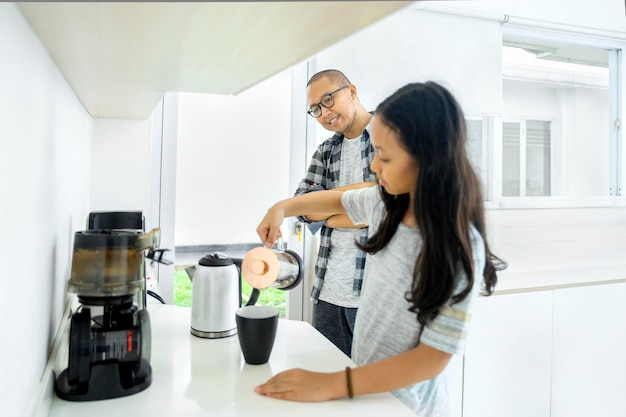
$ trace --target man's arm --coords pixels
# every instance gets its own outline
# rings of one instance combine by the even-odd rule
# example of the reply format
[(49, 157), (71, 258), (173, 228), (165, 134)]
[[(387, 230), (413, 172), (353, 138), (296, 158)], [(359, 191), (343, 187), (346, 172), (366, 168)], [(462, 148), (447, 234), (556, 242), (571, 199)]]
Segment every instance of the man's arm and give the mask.
[(314, 153), (312, 157), (306, 174), (299, 184), (294, 194), (296, 196), (310, 192), (312, 188), (319, 186), (322, 190), (327, 181), (324, 177), (326, 171), (324, 162), (322, 158), (323, 154), (322, 144), (320, 145)]

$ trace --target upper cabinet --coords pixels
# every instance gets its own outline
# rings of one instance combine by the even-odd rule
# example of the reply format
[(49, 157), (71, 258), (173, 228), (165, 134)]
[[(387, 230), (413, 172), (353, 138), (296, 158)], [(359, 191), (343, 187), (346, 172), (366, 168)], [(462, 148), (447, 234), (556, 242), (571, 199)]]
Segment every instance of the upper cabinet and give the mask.
[(236, 94), (315, 54), (380, 19), (412, 3), (408, 1), (333, 2), (191, 2), (131, 3), (121, 2), (19, 3), (19, 7), (82, 103), (92, 117), (115, 118), (147, 118), (165, 92), (172, 91), (221, 94)]

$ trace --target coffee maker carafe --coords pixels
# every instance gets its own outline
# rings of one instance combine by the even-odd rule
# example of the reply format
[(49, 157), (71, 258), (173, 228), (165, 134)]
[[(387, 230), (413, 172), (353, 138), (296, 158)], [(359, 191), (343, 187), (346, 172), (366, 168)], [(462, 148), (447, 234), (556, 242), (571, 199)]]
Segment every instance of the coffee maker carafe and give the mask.
[[(87, 220), (87, 230), (130, 231), (140, 233), (145, 233), (145, 219), (142, 211), (136, 210), (134, 211), (94, 211), (90, 212)], [(143, 261), (142, 268), (142, 274), (146, 280), (149, 278), (155, 279), (154, 263), (169, 265), (173, 262), (163, 258), (164, 253), (170, 249), (156, 248), (149, 248), (145, 258), (150, 259), (149, 263)], [(147, 283), (142, 290), (135, 293), (133, 302), (137, 305), (139, 309), (145, 309), (147, 306), (147, 296), (149, 294), (164, 303), (161, 297), (148, 289)]]
[(160, 239), (160, 229), (154, 229), (147, 234), (133, 231), (93, 230), (80, 231), (75, 233), (71, 272), (67, 290), (77, 295), (80, 306), (72, 316), (70, 326), (68, 367), (58, 377), (54, 389), (60, 398), (72, 401), (89, 401), (121, 397), (142, 391), (151, 384), (152, 376), (150, 364), (151, 344), (150, 321), (147, 309), (138, 308), (134, 300), (136, 295), (144, 290), (145, 280), (143, 273), (144, 251), (158, 247)]

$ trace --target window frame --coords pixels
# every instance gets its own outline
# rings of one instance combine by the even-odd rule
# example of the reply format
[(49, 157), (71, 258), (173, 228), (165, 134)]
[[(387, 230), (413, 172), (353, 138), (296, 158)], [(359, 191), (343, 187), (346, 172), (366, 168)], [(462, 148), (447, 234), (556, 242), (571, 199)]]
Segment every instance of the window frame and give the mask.
[[(514, 208), (553, 208), (626, 206), (626, 198), (623, 191), (623, 185), (626, 180), (623, 166), (626, 161), (622, 144), (623, 97), (626, 93), (623, 81), (626, 76), (626, 70), (623, 64), (623, 42), (611, 39), (528, 27), (504, 25), (502, 29), (502, 37), (517, 36), (541, 42), (565, 43), (585, 47), (600, 48), (609, 51), (609, 121), (609, 155), (614, 156), (610, 158), (608, 192), (606, 196), (573, 197), (559, 196), (502, 197), (502, 160), (503, 123), (515, 117), (500, 115), (488, 116), (488, 124), (493, 128), (489, 129), (488, 145), (491, 152), (489, 162), (489, 188), (486, 193), (485, 204), (487, 208), (501, 209)], [(554, 179), (554, 163), (557, 151), (554, 147), (554, 135), (557, 122), (550, 120), (552, 124), (551, 135), (551, 178)], [(534, 117), (519, 117), (534, 120), (549, 120)]]

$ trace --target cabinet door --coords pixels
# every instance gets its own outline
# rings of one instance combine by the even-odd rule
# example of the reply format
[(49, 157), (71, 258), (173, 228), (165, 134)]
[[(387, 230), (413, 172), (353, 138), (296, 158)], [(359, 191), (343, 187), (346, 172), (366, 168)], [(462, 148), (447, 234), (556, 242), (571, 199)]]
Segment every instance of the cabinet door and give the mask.
[(462, 417), (463, 391), (463, 370), (464, 360), (463, 356), (454, 355), (447, 366), (445, 371), (448, 384), (451, 405), (450, 410), (450, 417)]
[(463, 406), (463, 417), (550, 417), (550, 390), (552, 318), (553, 295), (552, 291), (499, 295), (479, 298), (472, 320), (465, 356)]
[(553, 367), (552, 417), (586, 417), (590, 416), (619, 417), (626, 417), (626, 284), (622, 283), (555, 290), (554, 301), (554, 344)]

